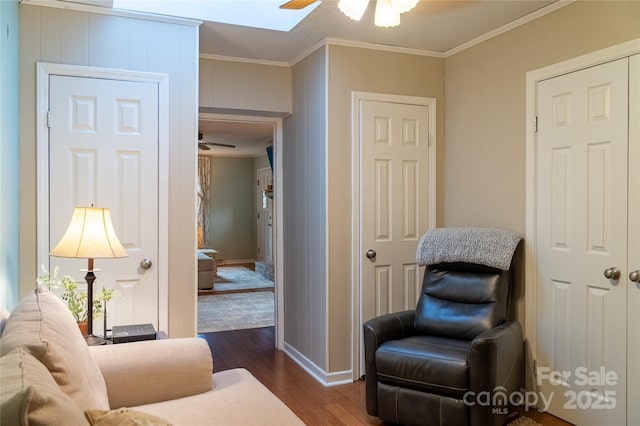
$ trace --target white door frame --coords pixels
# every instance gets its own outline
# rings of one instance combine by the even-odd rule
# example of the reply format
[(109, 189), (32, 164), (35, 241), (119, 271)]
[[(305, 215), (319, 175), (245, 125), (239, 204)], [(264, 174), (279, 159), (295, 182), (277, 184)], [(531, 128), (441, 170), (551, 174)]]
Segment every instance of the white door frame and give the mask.
[(169, 158), (169, 76), (164, 74), (133, 71), (37, 62), (36, 127), (37, 201), (36, 205), (37, 231), (36, 252), (38, 265), (48, 265), (50, 243), (49, 237), (49, 132), (47, 121), (49, 98), (49, 85), (50, 75), (120, 80), (158, 84), (158, 106), (159, 110), (158, 121), (158, 240), (158, 323), (159, 329), (167, 330), (169, 325), (168, 316), (168, 190)]
[(273, 158), (274, 164), (274, 194), (273, 215), (275, 226), (273, 233), (273, 250), (272, 254), (274, 263), (274, 279), (277, 317), (275, 325), (276, 343), (276, 348), (282, 350), (284, 343), (284, 285), (283, 243), (283, 220), (281, 212), (283, 211), (283, 172), (282, 168), (283, 121), (281, 117), (254, 116), (248, 115), (236, 115), (217, 113), (199, 113), (199, 120), (223, 121), (243, 123), (261, 123), (272, 124), (274, 128)]
[(351, 121), (352, 139), (352, 177), (351, 181), (352, 201), (352, 245), (351, 268), (352, 284), (351, 288), (352, 300), (352, 347), (351, 351), (353, 379), (357, 380), (360, 375), (360, 368), (362, 329), (361, 299), (362, 294), (361, 269), (362, 247), (360, 247), (360, 211), (361, 199), (360, 186), (361, 175), (360, 152), (361, 148), (359, 121), (361, 101), (370, 101), (427, 106), (428, 110), (429, 141), (428, 146), (429, 163), (428, 180), (429, 195), (428, 222), (428, 230), (436, 227), (436, 154), (437, 150), (436, 137), (436, 98), (419, 97), (354, 91), (352, 95)]
[[(534, 130), (537, 107), (537, 82), (580, 70), (640, 53), (640, 39), (635, 39), (630, 41), (542, 68), (527, 72), (526, 77), (526, 206), (525, 257), (525, 339), (529, 345), (526, 355), (535, 357), (537, 353), (536, 328), (536, 284), (537, 280), (536, 267), (536, 254), (535, 239), (537, 230), (535, 213), (536, 209), (536, 143), (537, 135)], [(527, 359), (526, 384), (527, 389), (534, 390), (534, 386), (530, 381), (533, 377), (533, 359)]]

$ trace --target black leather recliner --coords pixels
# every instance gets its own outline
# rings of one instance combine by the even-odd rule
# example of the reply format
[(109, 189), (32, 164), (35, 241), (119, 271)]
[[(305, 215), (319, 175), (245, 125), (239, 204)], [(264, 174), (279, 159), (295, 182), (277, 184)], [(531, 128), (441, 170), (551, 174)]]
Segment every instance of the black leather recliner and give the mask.
[(512, 289), (512, 268), (505, 270), (473, 263), (455, 262), (427, 265), (421, 294), (415, 310), (389, 314), (372, 319), (364, 324), (365, 371), (367, 412), (388, 421), (410, 425), (472, 425), (483, 426), (504, 424), (508, 408), (508, 401), (513, 391), (519, 391), (523, 375), (523, 337), (519, 322), (508, 321)]

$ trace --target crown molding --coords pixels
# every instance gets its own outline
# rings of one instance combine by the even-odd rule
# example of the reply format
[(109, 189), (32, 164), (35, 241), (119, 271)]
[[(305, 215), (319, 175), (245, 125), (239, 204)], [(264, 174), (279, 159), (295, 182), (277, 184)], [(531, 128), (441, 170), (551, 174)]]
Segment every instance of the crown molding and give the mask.
[[(560, 0), (526, 15), (503, 26), (443, 52), (425, 50), (373, 43), (356, 41), (334, 38), (325, 38), (305, 49), (291, 61), (275, 61), (200, 53), (199, 58), (208, 59), (284, 67), (289, 67), (293, 66), (320, 48), (329, 45), (342, 46), (439, 58), (446, 58), (461, 52), (500, 35), (576, 2), (578, 0)], [(195, 26), (201, 25), (203, 21), (194, 19), (117, 9), (63, 0), (19, 0), (22, 4), (71, 10), (148, 20), (184, 25)]]
[(317, 50), (327, 45), (327, 39), (322, 39), (309, 47), (305, 49), (297, 56), (289, 62), (289, 66), (293, 67), (295, 65), (299, 62), (303, 60)]
[(20, 0), (20, 4), (28, 5), (78, 11), (107, 15), (131, 18), (161, 22), (191, 26), (197, 26), (201, 25), (203, 21), (194, 19), (175, 17), (176, 16), (163, 15), (112, 8), (87, 4), (71, 2), (59, 0)]
[(374, 50), (408, 54), (420, 56), (426, 56), (440, 58), (444, 58), (444, 53), (440, 52), (411, 48), (396, 46), (373, 43), (353, 41), (334, 38), (326, 38), (326, 45), (334, 45)]
[(558, 1), (528, 14), (520, 18), (494, 30), (446, 51), (442, 54), (445, 58), (461, 52), (490, 39), (498, 36), (548, 14), (571, 4), (578, 0), (558, 0)]
[(277, 61), (257, 59), (237, 57), (211, 54), (202, 53), (198, 56), (202, 59), (206, 59), (222, 61), (237, 62), (255, 64), (274, 66), (285, 67), (289, 67), (292, 65), (288, 62), (282, 61)]
[(349, 47), (382, 51), (432, 57), (440, 58), (444, 58), (444, 54), (441, 52), (430, 51), (418, 49), (388, 45), (356, 41), (334, 38), (324, 38), (303, 51), (290, 62), (289, 65), (293, 66), (320, 48), (331, 45)]

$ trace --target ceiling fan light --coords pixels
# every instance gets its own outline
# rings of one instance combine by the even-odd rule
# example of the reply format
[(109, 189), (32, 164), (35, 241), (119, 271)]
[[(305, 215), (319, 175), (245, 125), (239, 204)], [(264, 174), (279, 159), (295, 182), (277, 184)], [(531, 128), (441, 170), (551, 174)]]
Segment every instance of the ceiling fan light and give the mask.
[(404, 13), (407, 12), (412, 9), (416, 6), (419, 0), (391, 0), (391, 4), (396, 11), (400, 13)]
[(340, 0), (338, 3), (338, 7), (345, 15), (351, 19), (358, 21), (361, 19), (368, 5), (369, 0)]
[(375, 14), (375, 25), (379, 27), (392, 27), (400, 25), (400, 14), (393, 6), (390, 0), (378, 0), (377, 2)]

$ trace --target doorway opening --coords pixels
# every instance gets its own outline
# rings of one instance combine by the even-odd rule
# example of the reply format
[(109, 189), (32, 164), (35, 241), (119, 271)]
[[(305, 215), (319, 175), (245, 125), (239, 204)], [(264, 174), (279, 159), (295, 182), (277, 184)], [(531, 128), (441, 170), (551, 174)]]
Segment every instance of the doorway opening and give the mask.
[(198, 285), (198, 333), (213, 332), (273, 326), (276, 330), (276, 347), (281, 339), (282, 304), (278, 266), (282, 261), (277, 257), (279, 241), (278, 210), (280, 197), (281, 175), (277, 167), (282, 125), (280, 118), (201, 113), (199, 123), (198, 159), (199, 201), (198, 217), (199, 279), (206, 280)]

